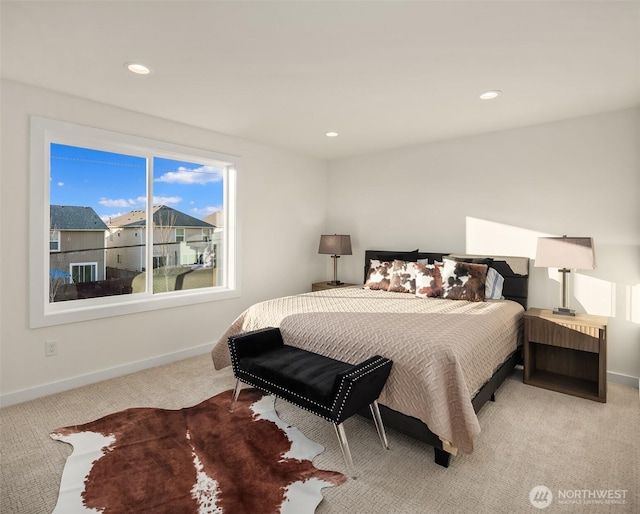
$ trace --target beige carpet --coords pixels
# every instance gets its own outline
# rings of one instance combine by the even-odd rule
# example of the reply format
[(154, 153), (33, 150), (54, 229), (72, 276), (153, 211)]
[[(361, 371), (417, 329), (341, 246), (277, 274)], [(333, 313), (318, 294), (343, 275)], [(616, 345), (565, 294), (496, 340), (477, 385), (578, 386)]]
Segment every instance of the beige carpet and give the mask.
[[(360, 417), (350, 418), (345, 425), (359, 478), (337, 487), (324, 489), (324, 499), (316, 511), (321, 514), (336, 513), (505, 513), (550, 512), (640, 513), (640, 405), (637, 389), (609, 383), (607, 405), (523, 385), (521, 371), (517, 370), (497, 392), (497, 402), (485, 405), (479, 416), (482, 429), (473, 454), (455, 457), (449, 469), (434, 465), (432, 448), (391, 430), (387, 431), (391, 450), (383, 451), (372, 423)], [(51, 512), (55, 504), (63, 465), (72, 448), (49, 438), (50, 431), (60, 426), (87, 422), (116, 411), (131, 407), (157, 407), (175, 409), (195, 404), (234, 385), (230, 368), (216, 373), (208, 356), (204, 355), (10, 407), (0, 409), (1, 513), (41, 514)], [(344, 465), (333, 427), (321, 419), (278, 400), (275, 406), (282, 419), (298, 427), (307, 436), (325, 446), (326, 451), (313, 461), (317, 467), (344, 471)], [(550, 506), (543, 510), (532, 507), (529, 498), (530, 489), (539, 485), (547, 486), (555, 496)], [(604, 503), (600, 500), (576, 499), (576, 495), (602, 494), (609, 491), (625, 503)]]

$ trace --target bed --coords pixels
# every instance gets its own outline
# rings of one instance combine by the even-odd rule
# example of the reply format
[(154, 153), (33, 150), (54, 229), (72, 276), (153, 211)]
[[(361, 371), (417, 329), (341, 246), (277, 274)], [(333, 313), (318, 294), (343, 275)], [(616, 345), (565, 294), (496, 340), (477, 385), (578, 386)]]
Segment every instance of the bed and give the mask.
[[(211, 353), (215, 369), (230, 365), (227, 337), (243, 332), (271, 326), (280, 328), (285, 343), (354, 364), (371, 355), (379, 354), (394, 360), (393, 368), (379, 401), (385, 425), (434, 446), (436, 463), (446, 467), (457, 452), (472, 453), (474, 438), (481, 432), (476, 413), (494, 393), (519, 360), (522, 337), (522, 318), (527, 299), (529, 260), (523, 257), (479, 256), (426, 252), (402, 252), (367, 250), (365, 256), (363, 286), (333, 289), (275, 299), (253, 305), (239, 316), (216, 343)], [(504, 280), (499, 300), (472, 301), (462, 298), (422, 295), (404, 290), (401, 276), (400, 287), (375, 289), (375, 274), (379, 269), (378, 264), (397, 266), (402, 262), (407, 267), (445, 273), (445, 266), (476, 270), (493, 268)], [(471, 291), (473, 277), (465, 283)]]

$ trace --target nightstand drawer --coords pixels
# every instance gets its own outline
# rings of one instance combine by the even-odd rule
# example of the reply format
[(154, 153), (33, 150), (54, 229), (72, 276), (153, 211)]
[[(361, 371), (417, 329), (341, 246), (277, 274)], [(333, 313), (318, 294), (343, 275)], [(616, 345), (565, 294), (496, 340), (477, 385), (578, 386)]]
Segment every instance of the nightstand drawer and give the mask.
[(527, 318), (528, 341), (533, 341), (537, 343), (595, 353), (600, 353), (600, 331), (591, 327), (585, 327), (591, 331), (596, 331), (595, 336), (577, 329), (575, 326), (570, 326), (538, 318)]

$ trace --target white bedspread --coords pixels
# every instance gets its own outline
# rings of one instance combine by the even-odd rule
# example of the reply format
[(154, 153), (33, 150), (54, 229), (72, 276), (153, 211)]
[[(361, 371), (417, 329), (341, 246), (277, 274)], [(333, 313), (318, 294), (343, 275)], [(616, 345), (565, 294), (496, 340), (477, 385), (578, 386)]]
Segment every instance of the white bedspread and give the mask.
[(230, 365), (227, 338), (238, 333), (271, 326), (280, 327), (285, 343), (354, 364), (376, 354), (393, 359), (392, 371), (378, 403), (425, 422), (432, 432), (466, 453), (473, 452), (473, 439), (481, 431), (471, 400), (478, 390), (517, 347), (523, 309), (517, 302), (507, 301), (474, 302), (417, 298), (413, 295), (352, 287), (286, 297), (255, 304), (239, 316), (215, 345), (211, 353), (215, 367), (219, 369)]

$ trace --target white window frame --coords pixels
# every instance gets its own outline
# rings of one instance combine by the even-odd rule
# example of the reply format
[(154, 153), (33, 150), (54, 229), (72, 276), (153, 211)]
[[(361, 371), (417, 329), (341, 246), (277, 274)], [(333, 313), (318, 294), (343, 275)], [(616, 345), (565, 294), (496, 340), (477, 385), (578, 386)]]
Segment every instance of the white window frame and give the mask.
[[(78, 262), (76, 263), (71, 263), (69, 266), (69, 273), (73, 278), (73, 268), (75, 267), (86, 266), (91, 266), (93, 271), (91, 272), (94, 276), (94, 280), (89, 281), (89, 282), (93, 282), (98, 280), (98, 263), (96, 262)], [(81, 282), (76, 282), (79, 283)]]
[[(180, 242), (185, 242), (186, 240), (186, 229), (181, 227), (176, 227), (175, 230), (175, 237), (174, 241), (179, 243)], [(178, 234), (179, 230), (181, 232), (180, 239), (178, 239)]]
[[(239, 157), (181, 145), (38, 117), (31, 115), (30, 214), (30, 280), (29, 284), (30, 304), (30, 328), (58, 325), (161, 309), (177, 307), (239, 297), (241, 293), (240, 284), (237, 202), (237, 176), (241, 165)], [(63, 302), (49, 302), (50, 208), (50, 143), (57, 143), (145, 157), (151, 162), (154, 156), (199, 164), (214, 164), (225, 169), (224, 185), (224, 218), (225, 238), (224, 251), (220, 258), (224, 264), (223, 269), (222, 285), (209, 288), (176, 291), (169, 293), (153, 294), (152, 273), (146, 273), (147, 283), (146, 292), (127, 295), (108, 296)], [(152, 214), (153, 178), (148, 172), (147, 185), (149, 199), (146, 212)], [(152, 223), (147, 223), (145, 241), (152, 241)], [(148, 251), (146, 270), (152, 270), (153, 252)]]
[[(60, 231), (58, 230), (50, 230), (50, 232), (49, 251), (52, 252), (57, 253), (61, 251), (60, 244)], [(53, 243), (54, 241), (57, 245), (56, 249), (51, 249), (51, 243)], [(51, 234), (55, 234), (57, 237), (54, 239), (51, 238)]]

